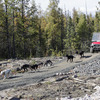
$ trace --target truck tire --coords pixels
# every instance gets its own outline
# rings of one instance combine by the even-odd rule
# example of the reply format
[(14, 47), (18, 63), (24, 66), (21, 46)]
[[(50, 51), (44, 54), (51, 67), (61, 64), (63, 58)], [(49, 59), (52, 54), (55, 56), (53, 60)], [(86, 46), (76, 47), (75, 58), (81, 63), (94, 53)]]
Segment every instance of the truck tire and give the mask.
[(94, 53), (94, 51), (92, 47), (90, 49), (90, 53)]

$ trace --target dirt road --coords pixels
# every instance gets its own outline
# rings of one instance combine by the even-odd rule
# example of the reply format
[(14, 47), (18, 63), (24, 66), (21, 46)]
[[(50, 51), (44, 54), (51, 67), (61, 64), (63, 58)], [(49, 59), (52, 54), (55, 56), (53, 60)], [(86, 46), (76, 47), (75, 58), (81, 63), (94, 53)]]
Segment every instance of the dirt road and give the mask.
[(46, 78), (50, 77), (56, 74), (57, 73), (69, 71), (72, 67), (77, 65), (78, 64), (84, 63), (90, 61), (88, 60), (95, 59), (97, 57), (99, 57), (100, 53), (96, 53), (92, 54), (90, 53), (86, 53), (84, 58), (80, 59), (79, 55), (78, 57), (77, 55), (74, 59), (74, 62), (73, 63), (67, 62), (66, 63), (66, 58), (61, 61), (59, 61), (53, 66), (49, 67), (51, 66), (41, 68), (37, 71), (36, 72), (34, 71), (30, 71), (23, 73), (18, 73), (10, 78), (11, 79), (0, 80), (0, 91), (4, 90), (5, 89), (11, 88), (15, 88), (19, 86), (25, 86), (23, 85), (33, 84), (41, 81)]

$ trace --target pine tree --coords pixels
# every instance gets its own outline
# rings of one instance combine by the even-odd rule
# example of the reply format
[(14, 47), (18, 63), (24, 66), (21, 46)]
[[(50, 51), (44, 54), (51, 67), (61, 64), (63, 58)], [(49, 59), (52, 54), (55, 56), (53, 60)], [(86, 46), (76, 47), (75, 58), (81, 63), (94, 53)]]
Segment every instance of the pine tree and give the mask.
[(6, 57), (7, 53), (8, 55), (7, 48), (6, 42), (7, 44), (6, 40), (7, 41), (6, 37), (5, 33), (6, 35), (5, 28), (5, 16), (4, 18), (5, 14), (5, 13), (3, 5), (4, 2), (1, 0), (0, 1), (0, 58), (6, 58), (7, 56)]
[(80, 15), (79, 23), (77, 25), (77, 30), (76, 28), (77, 33), (78, 37), (77, 35), (78, 39), (77, 37), (78, 48), (80, 49), (84, 49), (84, 44), (85, 42), (88, 38), (87, 29), (86, 16), (83, 14)]
[(94, 28), (95, 32), (100, 32), (100, 15), (99, 17), (100, 13), (98, 12), (97, 11), (95, 16), (94, 23)]
[(50, 3), (48, 7), (47, 19), (46, 17), (47, 21), (47, 25), (45, 31), (46, 29), (47, 35), (47, 49), (48, 55), (49, 53), (51, 56), (52, 52), (55, 56), (59, 50), (60, 46), (61, 48), (61, 40), (60, 42), (61, 37), (60, 39), (61, 29), (58, 28), (60, 28), (59, 23), (59, 18), (58, 3), (59, 3), (58, 0), (50, 0)]

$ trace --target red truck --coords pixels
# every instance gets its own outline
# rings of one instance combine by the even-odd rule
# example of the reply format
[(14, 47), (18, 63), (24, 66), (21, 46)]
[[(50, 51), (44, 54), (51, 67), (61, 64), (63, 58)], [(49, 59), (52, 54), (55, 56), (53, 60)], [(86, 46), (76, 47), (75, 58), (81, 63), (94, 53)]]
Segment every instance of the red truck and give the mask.
[(92, 42), (90, 46), (90, 52), (92, 53), (96, 51), (100, 51), (100, 33), (95, 33), (97, 32), (93, 33), (92, 40)]

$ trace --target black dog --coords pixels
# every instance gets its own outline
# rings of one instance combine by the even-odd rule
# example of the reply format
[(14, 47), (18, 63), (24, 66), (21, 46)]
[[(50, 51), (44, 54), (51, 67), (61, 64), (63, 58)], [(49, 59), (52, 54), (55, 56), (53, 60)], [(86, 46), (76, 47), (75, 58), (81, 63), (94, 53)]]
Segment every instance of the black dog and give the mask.
[(52, 66), (53, 64), (51, 60), (47, 60), (44, 64), (44, 66)]
[(38, 68), (40, 66), (37, 64), (30, 66), (30, 69), (33, 70), (34, 68), (35, 72)]
[(84, 57), (84, 51), (82, 51), (78, 54), (81, 56), (80, 58)]
[(73, 60), (74, 56), (72, 55), (67, 55), (69, 54), (66, 55), (67, 59), (67, 63), (69, 59), (71, 63), (72, 61), (73, 63)]
[(21, 67), (22, 68), (20, 69), (25, 71), (23, 72), (28, 71), (28, 68), (30, 68), (30, 65), (29, 64), (25, 64)]

